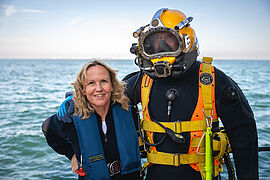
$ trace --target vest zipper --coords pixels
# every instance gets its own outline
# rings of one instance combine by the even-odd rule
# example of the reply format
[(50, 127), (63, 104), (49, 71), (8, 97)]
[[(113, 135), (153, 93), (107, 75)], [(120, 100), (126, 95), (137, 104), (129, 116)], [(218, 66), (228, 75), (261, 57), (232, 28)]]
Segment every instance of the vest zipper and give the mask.
[(106, 144), (108, 142), (107, 135), (108, 134), (104, 134), (105, 142)]

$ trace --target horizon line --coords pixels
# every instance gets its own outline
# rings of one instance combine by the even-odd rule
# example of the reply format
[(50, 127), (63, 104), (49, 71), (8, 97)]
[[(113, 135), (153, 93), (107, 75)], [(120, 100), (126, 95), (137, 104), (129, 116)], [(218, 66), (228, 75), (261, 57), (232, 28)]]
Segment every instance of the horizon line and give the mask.
[[(134, 59), (128, 58), (0, 58), (0, 60), (108, 60), (106, 61), (111, 60), (130, 60), (134, 61), (135, 57)], [(266, 61), (270, 60), (270, 57), (269, 59), (265, 58), (267, 59), (257, 58), (258, 59), (252, 58), (254, 59), (250, 58), (229, 58), (231, 59), (227, 58), (212, 58), (215, 60), (249, 60), (247, 61), (251, 60), (255, 60)], [(203, 58), (197, 58), (197, 60), (201, 60)]]

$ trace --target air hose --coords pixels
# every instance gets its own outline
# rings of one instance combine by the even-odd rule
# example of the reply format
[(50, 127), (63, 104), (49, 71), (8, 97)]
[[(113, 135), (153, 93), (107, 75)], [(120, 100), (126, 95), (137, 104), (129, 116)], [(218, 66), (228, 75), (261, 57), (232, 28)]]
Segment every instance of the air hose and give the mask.
[[(159, 125), (159, 126), (165, 130), (165, 133), (160, 141), (156, 143), (149, 143), (144, 137), (142, 133), (140, 121), (140, 117), (137, 113), (137, 119), (139, 134), (142, 140), (146, 145), (151, 146), (157, 146), (164, 142), (165, 139), (167, 134), (174, 142), (179, 143), (184, 143), (185, 141), (185, 140), (182, 135), (176, 133), (170, 129), (166, 127), (159, 122), (153, 119), (151, 120), (154, 122)], [(140, 112), (138, 110), (138, 109), (136, 97), (136, 91), (138, 84), (139, 80), (141, 79), (143, 74), (143, 73), (141, 68), (138, 76), (135, 82), (133, 89), (133, 97), (132, 106), (135, 110), (136, 113)], [(175, 99), (177, 95), (177, 92), (174, 92), (177, 90), (171, 89), (168, 92), (171, 91), (175, 93), (172, 95), (171, 96), (167, 93), (166, 96), (169, 96), (168, 98), (170, 106)], [(170, 119), (170, 114), (168, 114), (168, 119)], [(175, 95), (174, 99), (169, 99), (174, 97), (172, 96)], [(171, 111), (171, 106), (170, 108)]]
[(231, 161), (230, 156), (228, 152), (229, 151), (225, 151), (224, 155), (223, 156), (225, 164), (227, 168), (228, 174), (228, 178), (229, 180), (233, 180), (237, 179), (235, 177), (235, 172)]
[(132, 103), (132, 107), (134, 108), (137, 115), (136, 114), (137, 119), (139, 134), (142, 140), (146, 145), (151, 146), (157, 146), (164, 142), (164, 141), (166, 138), (166, 134), (164, 134), (162, 138), (159, 142), (155, 143), (150, 143), (145, 139), (143, 134), (142, 133), (140, 121), (140, 115), (138, 114), (139, 112), (137, 104), (136, 95), (136, 91), (138, 84), (139, 80), (141, 79), (143, 74), (142, 70), (141, 68), (138, 76), (135, 82), (133, 89), (133, 101), (130, 103)]

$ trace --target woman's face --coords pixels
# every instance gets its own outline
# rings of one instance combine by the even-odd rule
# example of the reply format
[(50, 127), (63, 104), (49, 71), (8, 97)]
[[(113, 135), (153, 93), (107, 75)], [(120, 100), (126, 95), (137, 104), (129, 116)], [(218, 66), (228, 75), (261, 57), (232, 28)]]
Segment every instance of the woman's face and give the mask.
[(96, 110), (99, 108), (108, 108), (110, 104), (111, 93), (113, 89), (112, 84), (110, 77), (109, 71), (107, 69), (100, 65), (95, 65), (97, 66), (92, 66), (86, 71), (87, 79), (87, 83), (85, 91), (85, 94), (92, 107)]

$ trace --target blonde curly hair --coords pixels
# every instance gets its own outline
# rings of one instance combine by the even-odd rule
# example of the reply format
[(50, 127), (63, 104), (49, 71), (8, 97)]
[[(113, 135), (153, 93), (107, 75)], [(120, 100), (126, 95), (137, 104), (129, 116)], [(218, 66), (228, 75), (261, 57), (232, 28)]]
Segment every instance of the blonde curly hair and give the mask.
[(128, 111), (128, 104), (129, 100), (127, 96), (124, 94), (125, 88), (125, 84), (123, 81), (119, 81), (116, 76), (117, 72), (118, 71), (114, 70), (104, 63), (100, 61), (96, 60), (87, 63), (82, 67), (78, 74), (75, 82), (70, 84), (73, 86), (75, 91), (72, 100), (73, 98), (74, 104), (74, 114), (76, 115), (83, 116), (82, 119), (84, 119), (89, 118), (94, 111), (95, 110), (91, 107), (90, 103), (87, 98), (84, 94), (87, 84), (87, 78), (86, 73), (89, 68), (93, 66), (102, 66), (106, 69), (107, 69), (110, 75), (111, 82), (112, 84), (113, 90), (111, 93), (111, 101), (116, 102), (120, 104), (122, 108)]

